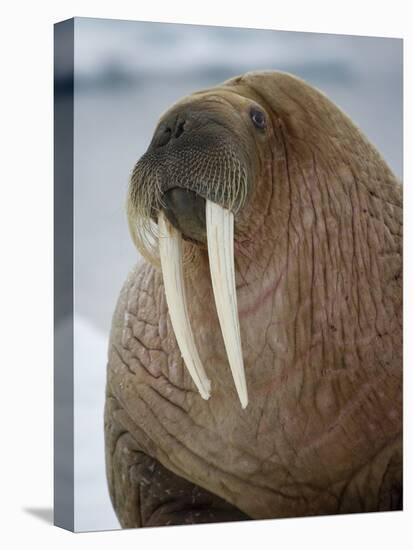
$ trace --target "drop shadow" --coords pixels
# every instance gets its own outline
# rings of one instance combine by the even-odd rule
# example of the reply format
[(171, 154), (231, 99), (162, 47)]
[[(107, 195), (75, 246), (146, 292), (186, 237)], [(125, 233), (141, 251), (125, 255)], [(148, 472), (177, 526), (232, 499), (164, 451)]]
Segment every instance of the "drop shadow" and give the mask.
[(33, 516), (49, 524), (49, 525), (53, 525), (53, 508), (44, 508), (30, 507), (28, 508), (24, 508), (24, 512)]

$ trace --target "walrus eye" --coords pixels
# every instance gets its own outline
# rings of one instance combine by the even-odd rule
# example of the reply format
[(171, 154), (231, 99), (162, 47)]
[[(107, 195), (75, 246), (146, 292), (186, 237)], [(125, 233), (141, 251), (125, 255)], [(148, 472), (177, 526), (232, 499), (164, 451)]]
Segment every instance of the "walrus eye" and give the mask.
[(252, 108), (250, 112), (251, 119), (253, 122), (256, 128), (260, 129), (264, 129), (266, 126), (266, 121), (264, 113), (255, 108)]

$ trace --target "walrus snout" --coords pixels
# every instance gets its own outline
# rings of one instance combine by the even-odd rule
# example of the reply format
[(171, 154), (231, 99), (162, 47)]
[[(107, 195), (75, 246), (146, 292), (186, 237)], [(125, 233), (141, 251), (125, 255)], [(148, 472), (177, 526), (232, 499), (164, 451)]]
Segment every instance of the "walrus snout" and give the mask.
[(170, 225), (178, 231), (181, 237), (202, 246), (207, 246), (207, 203), (211, 202), (227, 210), (235, 216), (239, 215), (251, 197), (260, 167), (255, 145), (256, 130), (250, 114), (250, 102), (232, 107), (227, 101), (214, 94), (206, 93), (177, 103), (160, 118), (147, 149), (135, 164), (130, 177), (127, 205), (129, 225), (133, 241), (144, 257), (154, 264), (159, 265), (159, 219), (164, 216)]
[(244, 146), (235, 132), (231, 133), (224, 123), (220, 124), (217, 115), (212, 116), (208, 112), (181, 110), (179, 112), (165, 116), (156, 129), (148, 149), (135, 165), (131, 180), (131, 199), (137, 208), (146, 207), (146, 211), (150, 213), (152, 219), (156, 224), (159, 211), (164, 209), (169, 221), (188, 238), (205, 243), (206, 226), (205, 221), (205, 201), (210, 200), (236, 212), (242, 207), (249, 190), (250, 168)]
[(183, 237), (201, 243), (206, 244), (206, 228), (205, 205), (205, 199), (193, 191), (176, 187), (164, 193), (162, 201), (163, 209), (167, 218), (174, 227), (182, 233)]

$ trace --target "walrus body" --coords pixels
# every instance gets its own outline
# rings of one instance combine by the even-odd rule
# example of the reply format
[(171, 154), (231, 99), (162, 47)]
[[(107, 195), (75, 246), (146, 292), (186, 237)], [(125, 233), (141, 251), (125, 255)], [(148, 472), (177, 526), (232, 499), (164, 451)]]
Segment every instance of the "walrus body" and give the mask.
[[(185, 125), (175, 133), (176, 143), (166, 139), (164, 121), (174, 113), (195, 112), (212, 116), (215, 126), (200, 123), (189, 142), (204, 131), (221, 136), (217, 145), (211, 136), (198, 142), (194, 157), (208, 158), (208, 151), (224, 148), (228, 136), (231, 151), (238, 151), (248, 179), (241, 204), (235, 207), (235, 265), (239, 321), (249, 401), (245, 410), (240, 406), (231, 376), (215, 305), (201, 223), (181, 221), (186, 256), (185, 273), (189, 315), (199, 354), (212, 385), (210, 400), (202, 399), (185, 368), (168, 313), (162, 273), (152, 252), (131, 272), (122, 290), (114, 316), (110, 341), (105, 418), (107, 474), (113, 506), (123, 527), (282, 517), (400, 509), (402, 504), (402, 197), (401, 186), (378, 153), (351, 121), (321, 93), (286, 73), (250, 73), (184, 99), (162, 118), (148, 157), (138, 179), (132, 178), (129, 201), (140, 201), (136, 186), (143, 185), (143, 175), (154, 171), (159, 157), (165, 180), (197, 192), (197, 196), (217, 198), (216, 182), (204, 188), (191, 174), (194, 164), (174, 153)], [(251, 124), (251, 109), (259, 109), (266, 117), (264, 128), (257, 116)], [(156, 220), (156, 208), (151, 203), (151, 215)], [(148, 179), (146, 197), (154, 183)]]

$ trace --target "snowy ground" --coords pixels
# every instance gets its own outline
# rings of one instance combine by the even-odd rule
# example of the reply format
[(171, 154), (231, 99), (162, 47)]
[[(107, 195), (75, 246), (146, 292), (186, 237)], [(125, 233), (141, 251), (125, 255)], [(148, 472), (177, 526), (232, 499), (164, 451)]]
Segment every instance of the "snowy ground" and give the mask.
[(118, 525), (112, 511), (106, 487), (103, 450), (103, 411), (107, 341), (111, 318), (120, 287), (137, 258), (128, 234), (124, 207), (128, 176), (135, 162), (146, 148), (159, 115), (178, 98), (195, 90), (211, 86), (237, 74), (254, 69), (280, 69), (294, 73), (320, 88), (348, 113), (375, 144), (398, 176), (402, 176), (402, 71), (401, 40), (205, 27), (166, 25), (86, 19), (76, 21), (75, 176), (75, 398), (76, 529), (80, 530), (113, 529)]
[(75, 455), (75, 531), (114, 529), (119, 528), (119, 524), (110, 503), (105, 474), (103, 423), (103, 418), (107, 340), (106, 336), (85, 319), (78, 317), (75, 319), (74, 340), (75, 346), (74, 361), (76, 366), (74, 383)]

